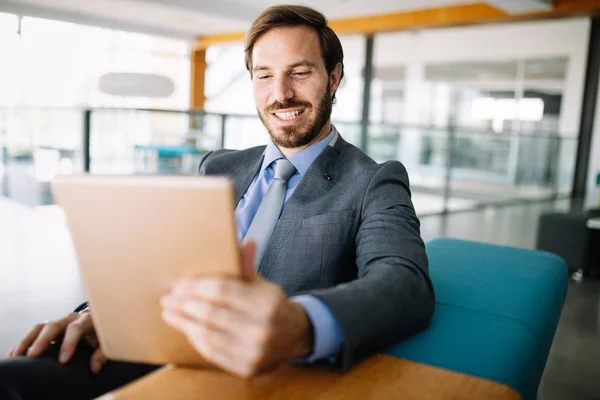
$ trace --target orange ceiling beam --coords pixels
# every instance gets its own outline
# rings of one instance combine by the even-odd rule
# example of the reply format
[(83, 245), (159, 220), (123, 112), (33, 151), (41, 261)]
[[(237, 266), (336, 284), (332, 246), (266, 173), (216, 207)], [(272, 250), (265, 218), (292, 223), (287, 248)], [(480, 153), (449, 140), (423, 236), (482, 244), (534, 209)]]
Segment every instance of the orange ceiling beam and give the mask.
[[(474, 23), (501, 18), (508, 16), (505, 12), (485, 3), (468, 4), (419, 10), (336, 20), (330, 20), (329, 24), (337, 34), (343, 34), (360, 33), (367, 34), (379, 32), (401, 30), (428, 27), (448, 26)], [(234, 32), (234, 33), (210, 35), (199, 37), (195, 44), (195, 48), (202, 49), (215, 44), (242, 40), (246, 32)]]
[(551, 13), (552, 14), (562, 14), (583, 13), (587, 14), (590, 13), (594, 14), (600, 11), (600, 0), (554, 0), (554, 5), (553, 10), (542, 13), (543, 14)]
[(205, 82), (206, 60), (206, 50), (200, 49), (191, 53), (190, 78), (190, 96), (189, 109), (203, 109), (205, 101)]
[(245, 35), (245, 32), (231, 32), (233, 33), (218, 34), (203, 36), (197, 38), (194, 47), (196, 49), (205, 49), (212, 45), (224, 43), (242, 41)]
[(517, 14), (512, 15), (500, 22), (505, 22), (523, 20), (535, 20), (557, 18), (571, 16), (592, 16), (600, 14), (600, 0), (555, 0), (553, 7), (551, 10)]
[(473, 4), (468, 4), (420, 10), (362, 17), (336, 20), (332, 20), (329, 24), (336, 33), (340, 34), (357, 33), (370, 34), (379, 32), (411, 29), (429, 27), (449, 26), (467, 24), (486, 21), (500, 18), (508, 16), (505, 12), (485, 3), (475, 3)]

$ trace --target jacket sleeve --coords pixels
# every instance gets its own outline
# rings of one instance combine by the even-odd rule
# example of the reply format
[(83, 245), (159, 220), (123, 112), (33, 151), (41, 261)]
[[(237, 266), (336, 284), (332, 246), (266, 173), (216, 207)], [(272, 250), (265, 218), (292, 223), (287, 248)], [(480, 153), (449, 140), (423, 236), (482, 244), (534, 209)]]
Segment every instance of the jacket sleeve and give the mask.
[(420, 236), (420, 224), (411, 201), (407, 172), (400, 162), (392, 161), (382, 165), (372, 178), (364, 194), (358, 230), (355, 239), (358, 279), (326, 289), (322, 289), (309, 292), (325, 302), (337, 318), (343, 331), (344, 341), (336, 360), (343, 370), (349, 369), (356, 360), (385, 348), (426, 328), (433, 313), (435, 302), (433, 289), (428, 273), (428, 262), (423, 241)]
[(200, 160), (198, 168), (198, 175), (201, 176), (205, 175), (206, 174), (205, 167), (205, 162), (213, 152), (214, 151), (208, 151), (208, 152), (204, 154)]

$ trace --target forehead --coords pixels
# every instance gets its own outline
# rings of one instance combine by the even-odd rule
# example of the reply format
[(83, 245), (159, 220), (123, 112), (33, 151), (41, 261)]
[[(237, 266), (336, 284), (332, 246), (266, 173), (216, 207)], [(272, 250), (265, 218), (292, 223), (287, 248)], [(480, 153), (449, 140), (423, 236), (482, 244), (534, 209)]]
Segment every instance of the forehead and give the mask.
[(317, 34), (313, 29), (304, 26), (296, 27), (277, 28), (269, 31), (260, 37), (254, 45), (252, 55), (253, 68), (257, 66), (273, 68), (284, 67), (293, 64), (304, 59), (324, 68), (324, 62), (322, 58), (319, 39)]

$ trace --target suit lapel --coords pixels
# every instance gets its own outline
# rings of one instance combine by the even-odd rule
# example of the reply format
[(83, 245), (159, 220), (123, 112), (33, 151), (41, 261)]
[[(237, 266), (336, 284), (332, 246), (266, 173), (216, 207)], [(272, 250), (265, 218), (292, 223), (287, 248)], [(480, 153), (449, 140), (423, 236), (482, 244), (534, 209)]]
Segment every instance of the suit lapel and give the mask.
[(345, 143), (341, 136), (337, 135), (335, 144), (332, 146), (327, 146), (312, 164), (303, 177), (292, 195), (288, 201), (271, 237), (261, 264), (258, 271), (261, 275), (267, 277), (272, 266), (283, 243), (302, 214), (306, 205), (312, 201), (321, 197), (325, 194), (335, 185), (339, 178), (340, 166), (340, 156), (341, 150)]
[[(213, 175), (224, 175), (230, 178), (233, 184), (235, 205), (238, 203), (252, 182), (258, 171), (262, 163), (264, 156), (264, 146), (251, 149), (247, 151), (236, 153), (241, 156), (241, 159), (232, 161), (229, 159), (226, 161), (218, 160), (211, 165), (208, 174)], [(233, 169), (231, 167), (235, 165)]]
[(264, 152), (258, 159), (254, 158), (250, 159), (243, 163), (238, 166), (232, 177), (235, 193), (235, 205), (237, 208), (237, 205), (245, 193), (252, 182), (262, 164), (264, 156)]

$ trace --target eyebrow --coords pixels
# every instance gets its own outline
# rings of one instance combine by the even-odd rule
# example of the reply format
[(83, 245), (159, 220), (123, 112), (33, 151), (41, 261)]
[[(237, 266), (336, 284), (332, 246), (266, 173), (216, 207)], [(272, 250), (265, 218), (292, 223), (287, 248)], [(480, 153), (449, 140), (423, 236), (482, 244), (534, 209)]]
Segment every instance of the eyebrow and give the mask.
[[(302, 66), (308, 67), (312, 67), (312, 68), (316, 67), (316, 64), (307, 60), (302, 60), (300, 61), (295, 63), (288, 66), (289, 69), (291, 69)], [(253, 72), (268, 70), (272, 69), (271, 68), (266, 66), (257, 66), (253, 68)]]

